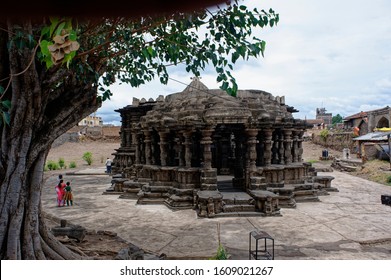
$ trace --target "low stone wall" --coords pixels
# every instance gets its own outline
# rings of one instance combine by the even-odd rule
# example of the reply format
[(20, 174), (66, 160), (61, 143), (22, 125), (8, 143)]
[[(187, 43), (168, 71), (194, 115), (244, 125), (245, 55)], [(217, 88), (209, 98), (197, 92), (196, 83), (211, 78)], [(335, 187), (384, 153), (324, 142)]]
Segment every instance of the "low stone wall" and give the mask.
[(120, 133), (120, 126), (103, 126), (102, 129), (102, 134), (105, 136), (109, 136), (118, 137), (120, 136), (119, 131)]
[(321, 145), (325, 147), (340, 151), (343, 151), (344, 148), (349, 148), (352, 154), (356, 151), (357, 147), (355, 143), (352, 139), (353, 139), (353, 135), (351, 132), (347, 132), (335, 133), (329, 132), (329, 133), (325, 138), (320, 135), (314, 135), (313, 133), (312, 139), (313, 143)]
[(82, 138), (79, 136), (83, 135), (87, 135), (90, 139), (97, 140), (102, 139), (108, 141), (120, 141), (120, 126), (87, 127), (83, 126), (75, 126), (65, 133), (56, 139), (52, 145), (52, 148), (58, 147), (67, 142), (79, 142)]
[(68, 142), (78, 142), (79, 140), (79, 134), (76, 132), (67, 132), (59, 137), (53, 142), (52, 147), (53, 148), (60, 146), (65, 143)]

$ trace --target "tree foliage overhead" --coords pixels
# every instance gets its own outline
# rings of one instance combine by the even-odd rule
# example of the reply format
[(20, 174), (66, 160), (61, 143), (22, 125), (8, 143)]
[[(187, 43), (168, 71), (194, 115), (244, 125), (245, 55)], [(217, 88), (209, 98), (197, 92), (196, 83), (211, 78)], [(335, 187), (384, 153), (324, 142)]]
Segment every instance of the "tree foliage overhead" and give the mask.
[(338, 114), (332, 117), (332, 124), (334, 125), (340, 123), (344, 122), (343, 121), (343, 117), (339, 114)]
[(168, 81), (167, 67), (182, 64), (186, 66), (186, 71), (196, 76), (209, 64), (216, 70), (216, 79), (229, 94), (236, 95), (237, 87), (233, 74), (234, 64), (240, 59), (245, 60), (263, 55), (266, 43), (253, 35), (255, 31), (267, 26), (273, 26), (279, 22), (279, 16), (272, 10), (251, 10), (234, 0), (229, 5), (211, 10), (200, 10), (190, 13), (176, 12), (154, 16), (95, 18), (91, 19), (51, 17), (28, 19), (0, 19), (0, 195), (0, 258), (5, 259), (62, 259), (79, 258), (72, 252), (64, 248), (48, 231), (42, 216), (41, 196), (44, 164), (50, 147), (54, 140), (76, 124), (84, 117), (97, 110), (101, 103), (112, 95), (108, 88), (118, 80), (136, 87), (157, 78), (164, 84)]
[(167, 66), (171, 65), (186, 64), (186, 71), (198, 76), (208, 63), (212, 63), (216, 71), (217, 81), (222, 83), (222, 88), (235, 96), (237, 86), (231, 72), (233, 65), (239, 58), (246, 59), (252, 56), (256, 57), (264, 53), (266, 41), (251, 36), (254, 28), (263, 27), (268, 25), (272, 26), (280, 20), (273, 10), (265, 11), (249, 10), (244, 6), (235, 4), (222, 10), (210, 11), (202, 10), (192, 14), (178, 13), (167, 16), (155, 17), (149, 17), (145, 16), (131, 21), (125, 18), (107, 19), (99, 23), (99, 28), (80, 30), (78, 32), (82, 38), (80, 51), (76, 58), (83, 60), (91, 56), (98, 57), (104, 64), (101, 88), (104, 101), (111, 93), (105, 89), (116, 80), (121, 81), (135, 87), (150, 81), (157, 76), (164, 85), (168, 82)]

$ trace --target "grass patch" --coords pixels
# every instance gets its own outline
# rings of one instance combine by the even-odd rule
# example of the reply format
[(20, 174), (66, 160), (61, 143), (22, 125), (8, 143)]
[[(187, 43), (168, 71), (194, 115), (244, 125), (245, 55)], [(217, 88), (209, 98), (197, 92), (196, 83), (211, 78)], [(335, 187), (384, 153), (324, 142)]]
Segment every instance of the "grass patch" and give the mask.
[(387, 185), (391, 185), (391, 172), (389, 171), (390, 165), (388, 161), (376, 160), (372, 160), (365, 163), (361, 171), (356, 172), (360, 177), (364, 177), (368, 179), (369, 180), (379, 183)]

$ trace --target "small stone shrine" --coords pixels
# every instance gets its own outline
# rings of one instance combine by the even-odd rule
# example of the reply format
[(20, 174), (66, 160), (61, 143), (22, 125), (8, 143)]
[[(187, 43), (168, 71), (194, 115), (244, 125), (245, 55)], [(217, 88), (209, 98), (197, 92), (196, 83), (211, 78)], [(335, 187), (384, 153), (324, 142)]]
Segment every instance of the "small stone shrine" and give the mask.
[(229, 96), (226, 92), (218, 89), (210, 90), (198, 78), (194, 78), (184, 91), (166, 96), (159, 96), (157, 100), (133, 99), (133, 104), (117, 110), (122, 117), (121, 136), (121, 145), (115, 154), (113, 165), (113, 173), (122, 175), (113, 177), (113, 187), (105, 193), (121, 194), (120, 197), (137, 199), (138, 204), (155, 203), (163, 203), (173, 209), (195, 208), (200, 217), (213, 217), (235, 215), (280, 215), (280, 207), (295, 207), (298, 201), (318, 201), (318, 195), (327, 194), (326, 187), (331, 191), (330, 184), (333, 177), (318, 179), (314, 168), (302, 161), (302, 137), (307, 125), (304, 121), (292, 118), (292, 113), (297, 111), (292, 107), (285, 105), (285, 97), (275, 97), (269, 93), (258, 90), (239, 90), (236, 97)]

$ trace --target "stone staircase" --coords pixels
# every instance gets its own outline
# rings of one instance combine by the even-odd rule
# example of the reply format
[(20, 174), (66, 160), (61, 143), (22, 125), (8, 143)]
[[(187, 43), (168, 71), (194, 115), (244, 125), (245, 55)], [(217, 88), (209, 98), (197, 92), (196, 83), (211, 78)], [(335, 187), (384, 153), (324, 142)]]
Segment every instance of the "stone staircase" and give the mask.
[(319, 201), (318, 195), (327, 195), (329, 191), (339, 191), (331, 187), (331, 181), (335, 178), (331, 176), (313, 176), (312, 180), (292, 181), (288, 184), (283, 182), (275, 183), (266, 183), (265, 177), (251, 177), (251, 186), (247, 192), (235, 186), (230, 176), (217, 179), (207, 175), (214, 175), (212, 174), (204, 174), (201, 178), (201, 189), (187, 188), (189, 189), (179, 189), (166, 182), (156, 181), (145, 181), (129, 180), (121, 178), (113, 178), (111, 188), (106, 190), (106, 194), (118, 194), (120, 198), (137, 199), (137, 204), (163, 204), (173, 210), (188, 209), (196, 209), (200, 217), (258, 216), (276, 216), (280, 215), (280, 208), (292, 208), (296, 207), (296, 203), (307, 202), (314, 202)]
[(223, 197), (223, 211), (224, 213), (249, 212), (255, 212), (256, 210), (253, 198), (249, 195), (247, 193), (241, 192), (224, 192), (226, 193), (222, 193)]

